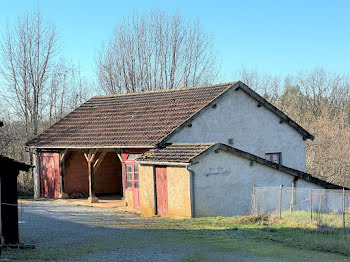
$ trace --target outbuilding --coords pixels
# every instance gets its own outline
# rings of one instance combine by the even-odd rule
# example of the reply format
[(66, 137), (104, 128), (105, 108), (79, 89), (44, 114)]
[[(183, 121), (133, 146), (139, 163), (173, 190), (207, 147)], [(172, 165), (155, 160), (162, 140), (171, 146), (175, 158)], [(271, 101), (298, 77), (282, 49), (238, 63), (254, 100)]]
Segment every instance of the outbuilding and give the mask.
[(156, 215), (174, 217), (187, 217), (243, 214), (249, 212), (253, 185), (264, 186), (289, 185), (332, 188), (336, 186), (317, 179), (306, 173), (306, 139), (314, 140), (314, 136), (273, 105), (243, 83), (239, 81), (214, 85), (103, 96), (95, 96), (26, 144), (27, 148), (34, 149), (36, 160), (36, 172), (34, 172), (34, 197), (62, 198), (67, 197), (87, 197), (92, 202), (98, 202), (98, 198), (107, 195), (124, 200), (126, 205), (140, 209), (145, 216)]
[(17, 161), (4, 156), (0, 156), (0, 202), (1, 206), (0, 213), (1, 211), (0, 220), (0, 230), (1, 244), (10, 245), (17, 244), (19, 243), (18, 228), (18, 220), (17, 181), (17, 177), (20, 171), (29, 171), (31, 166)]
[(341, 187), (316, 178), (305, 172), (290, 168), (241, 150), (221, 143), (174, 143), (163, 148), (151, 150), (135, 161), (140, 164), (140, 200), (141, 212), (143, 216), (151, 216), (156, 215), (177, 218), (186, 218), (212, 216), (229, 216), (249, 214), (253, 190), (253, 186), (277, 186), (281, 185), (298, 188), (320, 188), (341, 189)]

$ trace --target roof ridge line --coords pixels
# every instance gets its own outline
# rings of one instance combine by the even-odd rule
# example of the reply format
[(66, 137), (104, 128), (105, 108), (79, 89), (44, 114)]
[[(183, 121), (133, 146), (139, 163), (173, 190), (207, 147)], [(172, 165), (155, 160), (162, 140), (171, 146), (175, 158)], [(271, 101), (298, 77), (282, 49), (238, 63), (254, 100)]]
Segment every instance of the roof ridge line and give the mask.
[(211, 145), (216, 144), (221, 142), (214, 142), (202, 143), (198, 142), (194, 143), (188, 142), (190, 143), (179, 143), (173, 142), (175, 143), (172, 143), (168, 146), (175, 145)]
[(103, 98), (116, 97), (130, 95), (137, 95), (151, 93), (152, 93), (173, 92), (181, 90), (195, 89), (198, 88), (215, 87), (219, 87), (231, 85), (235, 84), (238, 81), (231, 81), (233, 82), (228, 82), (217, 84), (206, 85), (198, 86), (184, 87), (171, 89), (153, 90), (136, 92), (124, 93), (120, 94), (102, 95), (93, 96), (90, 100), (94, 98)]

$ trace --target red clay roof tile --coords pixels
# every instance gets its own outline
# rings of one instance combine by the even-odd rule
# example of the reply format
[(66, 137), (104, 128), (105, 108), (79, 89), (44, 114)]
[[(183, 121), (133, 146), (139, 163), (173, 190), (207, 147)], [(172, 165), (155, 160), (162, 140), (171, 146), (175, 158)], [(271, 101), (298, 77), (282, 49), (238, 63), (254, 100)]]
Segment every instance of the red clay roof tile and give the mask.
[(76, 109), (44, 132), (27, 143), (26, 146), (40, 148), (71, 148), (134, 147), (153, 147), (178, 126), (234, 84), (232, 83), (226, 83), (217, 85), (167, 90), (106, 96), (100, 96), (94, 97)]

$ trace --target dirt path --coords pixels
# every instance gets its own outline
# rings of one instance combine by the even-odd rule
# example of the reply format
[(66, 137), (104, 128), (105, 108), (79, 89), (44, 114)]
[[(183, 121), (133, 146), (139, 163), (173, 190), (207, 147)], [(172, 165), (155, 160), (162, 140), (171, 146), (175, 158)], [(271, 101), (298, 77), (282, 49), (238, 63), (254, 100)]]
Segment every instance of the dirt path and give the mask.
[(344, 257), (324, 253), (287, 248), (281, 246), (275, 243), (254, 241), (248, 240), (243, 232), (239, 230), (194, 230), (168, 229), (167, 224), (171, 222), (157, 218), (146, 219), (141, 218), (139, 214), (128, 212), (122, 209), (114, 208), (113, 209), (83, 206), (69, 204), (52, 201), (29, 201), (25, 203), (23, 219), (24, 223), (20, 224), (21, 242), (37, 245), (35, 250), (6, 250), (3, 255), (11, 260), (30, 261), (166, 261), (304, 261), (344, 261)]

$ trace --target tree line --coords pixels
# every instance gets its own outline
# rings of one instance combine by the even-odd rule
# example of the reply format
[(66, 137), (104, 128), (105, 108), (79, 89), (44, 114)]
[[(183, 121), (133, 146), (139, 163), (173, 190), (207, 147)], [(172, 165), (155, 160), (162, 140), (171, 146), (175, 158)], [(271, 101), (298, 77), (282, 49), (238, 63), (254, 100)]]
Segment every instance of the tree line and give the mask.
[[(55, 25), (45, 20), (39, 11), (28, 12), (6, 28), (0, 37), (0, 119), (6, 123), (0, 130), (0, 153), (28, 163), (32, 162), (30, 155), (24, 151), (24, 143), (32, 138), (66, 115), (96, 93), (112, 94), (177, 88), (214, 83), (220, 81), (220, 71), (212, 37), (204, 31), (199, 22), (187, 19), (181, 16), (160, 11), (154, 11), (143, 14), (136, 14), (126, 18), (116, 26), (109, 40), (98, 50), (94, 67), (97, 75), (93, 80), (80, 71), (79, 66), (72, 63), (62, 55), (61, 45)], [(315, 141), (307, 141), (307, 169), (312, 174), (333, 183), (350, 186), (350, 180), (347, 175), (350, 171), (350, 167), (346, 160), (350, 157), (349, 143), (350, 129), (350, 83), (349, 76), (345, 74), (337, 74), (318, 69), (285, 77), (263, 74), (244, 68), (234, 72), (234, 79), (241, 80), (279, 108), (315, 136)], [(31, 188), (31, 178), (27, 175), (19, 185)]]
[(348, 161), (350, 158), (350, 79), (348, 74), (336, 74), (319, 68), (284, 77), (258, 73), (257, 71), (242, 68), (235, 72), (235, 76), (262, 95), (269, 101), (284, 112), (291, 118), (315, 136), (315, 141), (307, 140), (306, 149), (306, 157), (307, 171), (317, 177), (343, 186), (350, 187), (350, 165)]

